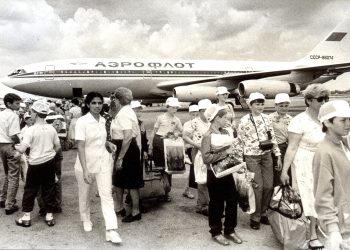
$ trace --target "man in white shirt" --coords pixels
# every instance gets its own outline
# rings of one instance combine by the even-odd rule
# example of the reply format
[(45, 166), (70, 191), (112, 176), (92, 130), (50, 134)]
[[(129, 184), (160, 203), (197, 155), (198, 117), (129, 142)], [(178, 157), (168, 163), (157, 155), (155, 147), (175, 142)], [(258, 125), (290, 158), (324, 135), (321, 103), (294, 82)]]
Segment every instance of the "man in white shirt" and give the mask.
[(17, 211), (19, 207), (15, 204), (16, 202), (16, 196), (19, 184), (20, 168), (20, 154), (18, 154), (14, 148), (14, 144), (19, 143), (20, 125), (19, 116), (14, 112), (19, 110), (20, 106), (21, 99), (18, 95), (11, 93), (4, 96), (4, 102), (6, 106), (6, 109), (0, 112), (0, 155), (4, 170), (6, 176), (4, 181), (0, 195), (0, 207), (5, 209), (5, 213), (9, 215)]

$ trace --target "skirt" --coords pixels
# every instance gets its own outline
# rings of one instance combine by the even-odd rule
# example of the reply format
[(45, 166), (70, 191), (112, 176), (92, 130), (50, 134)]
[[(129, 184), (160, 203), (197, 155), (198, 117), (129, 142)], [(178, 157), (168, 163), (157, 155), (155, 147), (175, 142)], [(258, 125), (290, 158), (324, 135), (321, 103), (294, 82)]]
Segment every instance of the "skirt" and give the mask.
[[(144, 187), (143, 175), (143, 171), (140, 159), (140, 150), (137, 145), (136, 138), (133, 138), (125, 155), (124, 156), (122, 164), (122, 169), (117, 171), (113, 167), (113, 173), (112, 182), (113, 186), (124, 189), (138, 189)], [(117, 146), (117, 150), (115, 160), (116, 161), (120, 152), (123, 140), (111, 140)]]
[(299, 147), (295, 155), (292, 165), (292, 177), (293, 175), (292, 184), (293, 188), (298, 190), (300, 195), (305, 216), (311, 216), (317, 219), (317, 213), (315, 209), (315, 201), (314, 192), (313, 164), (312, 166), (314, 156), (314, 152)]

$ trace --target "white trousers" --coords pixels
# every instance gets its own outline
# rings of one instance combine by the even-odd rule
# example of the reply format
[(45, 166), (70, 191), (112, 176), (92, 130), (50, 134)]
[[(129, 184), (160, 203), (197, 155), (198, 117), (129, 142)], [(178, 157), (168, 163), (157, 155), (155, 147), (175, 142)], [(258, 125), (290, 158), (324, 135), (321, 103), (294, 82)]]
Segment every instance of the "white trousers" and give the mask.
[[(94, 176), (96, 180), (98, 190), (101, 202), (102, 211), (105, 222), (106, 230), (117, 229), (118, 227), (117, 221), (117, 217), (114, 210), (114, 204), (112, 194), (112, 169), (111, 171), (107, 171), (99, 173), (95, 173)], [(90, 190), (93, 184), (87, 184), (84, 182), (83, 173), (82, 171), (75, 170), (75, 173), (78, 184), (79, 194), (79, 209), (80, 213), (81, 221), (90, 221)]]

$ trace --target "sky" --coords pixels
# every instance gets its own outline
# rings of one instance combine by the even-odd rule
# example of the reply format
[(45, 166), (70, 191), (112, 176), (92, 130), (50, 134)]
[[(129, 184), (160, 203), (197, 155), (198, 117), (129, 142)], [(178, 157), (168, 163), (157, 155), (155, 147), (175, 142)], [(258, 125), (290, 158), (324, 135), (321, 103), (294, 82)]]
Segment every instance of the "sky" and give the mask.
[[(171, 59), (255, 60), (292, 61), (303, 57), (341, 21), (350, 15), (350, 1), (308, 0), (169, 0), (28, 0), (0, 0), (0, 77), (5, 76), (22, 65), (49, 60), (88, 57)], [(334, 84), (341, 87), (350, 80), (350, 76), (344, 75), (339, 78), (344, 82)]]

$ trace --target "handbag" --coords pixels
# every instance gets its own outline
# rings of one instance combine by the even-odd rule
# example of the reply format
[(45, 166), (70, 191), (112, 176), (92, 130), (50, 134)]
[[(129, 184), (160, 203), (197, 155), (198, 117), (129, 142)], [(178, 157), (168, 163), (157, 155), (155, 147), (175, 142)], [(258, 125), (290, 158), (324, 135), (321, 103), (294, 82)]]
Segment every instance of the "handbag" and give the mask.
[(293, 219), (298, 219), (302, 216), (303, 212), (303, 209), (300, 196), (290, 185), (281, 185), (276, 187), (275, 186), (273, 195), (270, 202), (269, 207), (270, 209), (275, 211), (288, 218)]
[(242, 210), (244, 212), (250, 214), (254, 213), (256, 209), (255, 198), (254, 190), (253, 187), (254, 187), (256, 183), (254, 181), (254, 173), (247, 170), (246, 166), (242, 171), (238, 171), (234, 173), (233, 174), (234, 179), (237, 193), (239, 197), (238, 202), (239, 206)]

